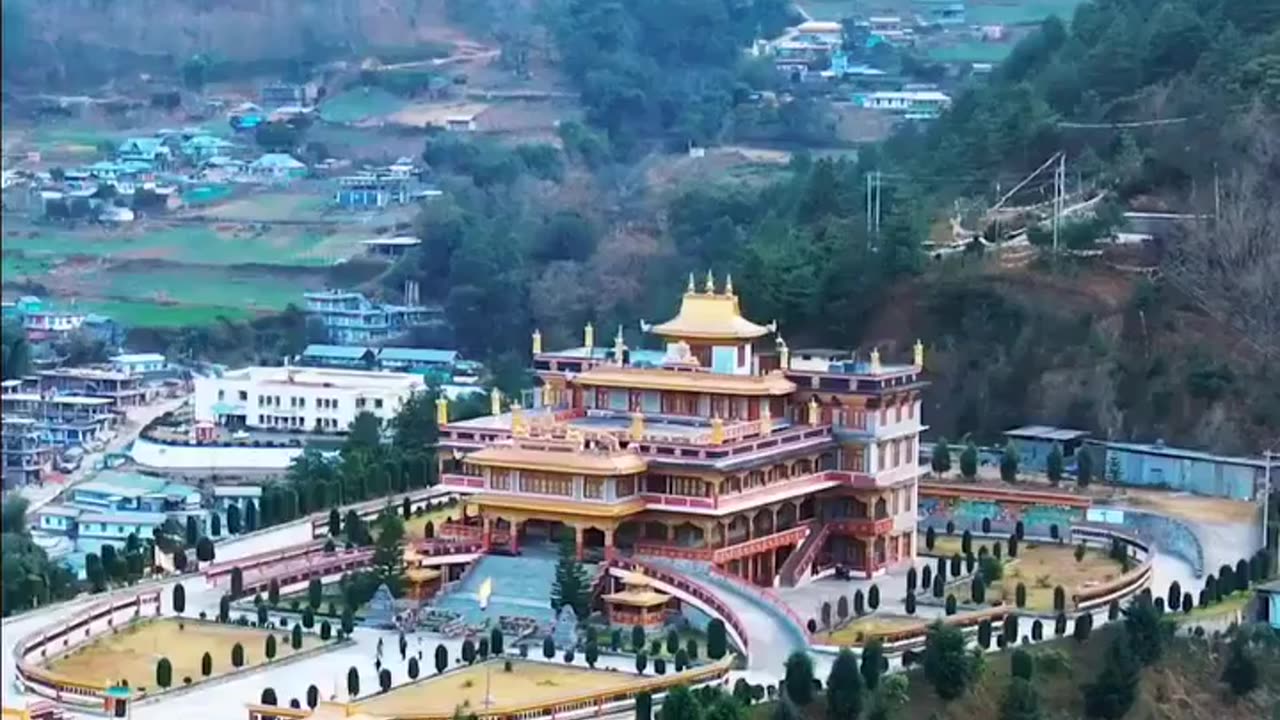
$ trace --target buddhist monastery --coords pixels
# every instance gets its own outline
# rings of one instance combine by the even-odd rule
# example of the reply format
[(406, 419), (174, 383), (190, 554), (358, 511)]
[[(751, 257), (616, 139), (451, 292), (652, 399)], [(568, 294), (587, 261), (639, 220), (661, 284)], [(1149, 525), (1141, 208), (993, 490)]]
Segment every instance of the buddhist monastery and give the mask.
[(479, 515), (470, 528), (489, 551), (519, 553), (521, 544), (573, 531), (580, 554), (608, 558), (619, 552), (704, 561), (759, 585), (792, 584), (839, 567), (868, 578), (914, 557), (921, 405), (923, 348), (918, 341), (911, 364), (885, 364), (876, 349), (863, 356), (837, 351), (791, 351), (772, 325), (760, 325), (743, 317), (730, 278), (719, 289), (710, 274), (700, 290), (691, 278), (676, 317), (659, 324), (640, 323), (641, 330), (657, 339), (663, 350), (629, 348), (620, 327), (611, 346), (596, 346), (594, 327), (586, 325), (582, 347), (546, 351), (540, 333), (533, 334), (532, 353), (538, 384), (530, 407), (503, 404), (495, 392), (489, 416), (449, 423), (447, 400), (439, 400), (441, 483), (469, 495)]

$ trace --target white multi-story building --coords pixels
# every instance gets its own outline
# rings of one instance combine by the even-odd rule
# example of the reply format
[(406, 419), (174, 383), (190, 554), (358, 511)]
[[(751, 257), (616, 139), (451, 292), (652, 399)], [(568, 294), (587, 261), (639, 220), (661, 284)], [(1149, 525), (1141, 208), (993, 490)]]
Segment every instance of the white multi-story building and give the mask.
[(386, 422), (394, 418), (407, 398), (426, 387), (421, 375), (402, 373), (372, 372), (338, 369), (290, 367), (250, 367), (225, 373), (221, 377), (197, 378), (195, 382), (195, 419), (239, 427), (337, 433), (345, 432), (358, 413), (368, 411)]

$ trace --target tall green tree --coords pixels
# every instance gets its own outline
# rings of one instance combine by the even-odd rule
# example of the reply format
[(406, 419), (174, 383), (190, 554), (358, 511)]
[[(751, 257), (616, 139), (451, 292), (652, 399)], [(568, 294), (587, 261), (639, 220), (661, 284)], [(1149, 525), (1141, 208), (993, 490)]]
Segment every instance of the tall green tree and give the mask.
[(404, 523), (397, 513), (388, 508), (379, 515), (377, 522), (377, 534), (374, 545), (373, 565), (382, 582), (387, 583), (394, 593), (402, 584), (404, 572), (403, 556), (405, 531)]
[(1046, 459), (1046, 473), (1051, 484), (1057, 486), (1061, 481), (1064, 470), (1064, 460), (1060, 444), (1055, 443)]
[(1015, 483), (1018, 479), (1018, 468), (1019, 460), (1017, 450), (1010, 441), (1004, 447), (1000, 461), (1000, 469), (1001, 479), (1007, 483)]
[(1222, 679), (1228, 686), (1236, 697), (1242, 697), (1250, 693), (1260, 685), (1260, 676), (1257, 662), (1249, 652), (1247, 641), (1242, 632), (1238, 632), (1232, 642), (1228, 656), (1223, 669)]
[(1128, 639), (1123, 635), (1116, 635), (1109, 646), (1103, 667), (1094, 681), (1083, 687), (1086, 716), (1102, 720), (1119, 720), (1130, 710), (1137, 696), (1140, 666), (1130, 647)]
[(933, 443), (933, 456), (929, 463), (934, 472), (941, 476), (951, 472), (951, 446), (947, 446), (947, 438), (941, 436), (936, 443)]
[(1000, 712), (1000, 720), (1043, 720), (1044, 714), (1040, 705), (1040, 699), (1034, 686), (1029, 680), (1019, 677), (1013, 677), (1010, 682), (1001, 701)]
[(806, 651), (799, 650), (792, 653), (786, 660), (784, 678), (782, 684), (787, 698), (798, 707), (804, 707), (813, 701), (814, 689), (813, 684), (814, 678), (812, 661)]
[(863, 680), (859, 668), (857, 657), (847, 648), (842, 648), (836, 658), (827, 679), (826, 712), (827, 720), (858, 720), (863, 708)]
[(1088, 487), (1092, 482), (1094, 478), (1093, 458), (1091, 453), (1087, 449), (1083, 449), (1076, 454), (1077, 469), (1076, 476), (1078, 486), (1082, 488)]
[(976, 445), (971, 441), (968, 441), (961, 453), (959, 460), (961, 475), (968, 480), (975, 480), (978, 468), (978, 453)]
[(589, 610), (590, 583), (585, 568), (577, 556), (576, 540), (573, 531), (566, 529), (561, 535), (559, 547), (559, 559), (556, 567), (551, 599), (552, 608), (557, 612), (565, 605), (572, 606), (578, 618), (586, 618)]
[(947, 702), (957, 699), (967, 691), (973, 680), (973, 670), (971, 662), (965, 650), (965, 640), (959, 629), (935, 621), (928, 629), (923, 657), (923, 667), (925, 676), (933, 686), (939, 697)]

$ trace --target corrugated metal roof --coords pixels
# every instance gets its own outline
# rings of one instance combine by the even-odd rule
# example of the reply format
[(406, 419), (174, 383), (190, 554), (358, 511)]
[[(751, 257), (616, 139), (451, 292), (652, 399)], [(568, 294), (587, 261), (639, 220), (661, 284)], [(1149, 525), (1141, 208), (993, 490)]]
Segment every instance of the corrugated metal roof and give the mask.
[(379, 360), (437, 363), (446, 364), (453, 363), (457, 358), (458, 352), (450, 350), (394, 347), (387, 347), (380, 350), (378, 354)]
[(311, 344), (304, 349), (303, 357), (332, 358), (358, 360), (364, 357), (366, 353), (370, 353), (370, 348), (359, 346), (347, 346), (320, 344)]
[[(1261, 457), (1224, 456), (1197, 450), (1171, 447), (1158, 443), (1154, 444), (1096, 441), (1096, 443), (1110, 450), (1160, 456), (1222, 464), (1243, 465), (1263, 469), (1267, 466), (1267, 462)], [(1280, 468), (1280, 456), (1274, 456), (1272, 463), (1273, 467)]]
[(1086, 437), (1090, 434), (1088, 431), (1039, 425), (1029, 425), (1005, 431), (1004, 435), (1010, 437), (1062, 442)]

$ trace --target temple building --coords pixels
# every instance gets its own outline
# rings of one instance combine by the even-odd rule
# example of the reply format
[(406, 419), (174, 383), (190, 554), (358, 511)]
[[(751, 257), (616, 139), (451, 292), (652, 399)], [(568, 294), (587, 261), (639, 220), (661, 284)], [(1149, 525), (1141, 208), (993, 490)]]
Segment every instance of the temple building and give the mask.
[(540, 333), (533, 334), (532, 355), (538, 382), (531, 408), (508, 404), (494, 392), (489, 416), (449, 423), (447, 399), (439, 401), (441, 483), (466, 494), (479, 513), (470, 529), (490, 552), (520, 552), (521, 544), (573, 531), (580, 555), (608, 558), (619, 552), (701, 561), (760, 585), (794, 584), (839, 567), (868, 578), (914, 558), (919, 447), (924, 346), (917, 342), (911, 364), (884, 364), (875, 349), (862, 359), (847, 351), (791, 351), (772, 325), (760, 325), (743, 317), (730, 278), (719, 291), (710, 275), (700, 291), (691, 278), (676, 317), (659, 324), (639, 323), (642, 331), (659, 339), (664, 350), (630, 349), (620, 327), (611, 347), (596, 346), (594, 328), (587, 324), (582, 347), (545, 351)]

